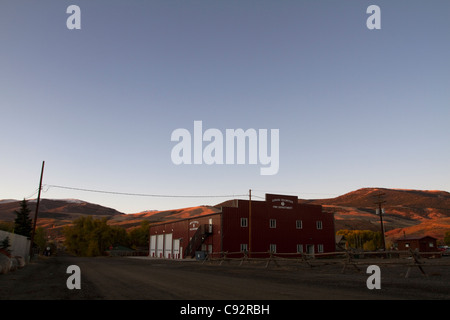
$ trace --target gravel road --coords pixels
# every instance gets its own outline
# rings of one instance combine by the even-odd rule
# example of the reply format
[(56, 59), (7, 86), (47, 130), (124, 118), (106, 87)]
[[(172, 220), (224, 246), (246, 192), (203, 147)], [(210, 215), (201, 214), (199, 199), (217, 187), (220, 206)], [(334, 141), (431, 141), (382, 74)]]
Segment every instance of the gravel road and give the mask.
[[(240, 266), (235, 263), (213, 264), (194, 261), (172, 261), (127, 257), (113, 257), (82, 258), (61, 255), (53, 257), (41, 257), (24, 268), (4, 275), (0, 275), (0, 300), (49, 300), (168, 300), (301, 300), (348, 299), (352, 300), (395, 299), (446, 300), (450, 299), (450, 267), (446, 266), (425, 267), (428, 277), (423, 276), (417, 268), (412, 269), (410, 277), (406, 279), (405, 274), (408, 269), (404, 266), (381, 267), (381, 289), (368, 290), (366, 280), (371, 275), (366, 273), (366, 267), (361, 267), (361, 273), (349, 266), (342, 275), (342, 265), (327, 265), (311, 268), (307, 266), (273, 265), (266, 269), (263, 264), (253, 264), (247, 263)], [(81, 276), (81, 289), (68, 290), (66, 281), (70, 275), (65, 272), (70, 264), (80, 266)], [(450, 258), (437, 259), (449, 263)]]

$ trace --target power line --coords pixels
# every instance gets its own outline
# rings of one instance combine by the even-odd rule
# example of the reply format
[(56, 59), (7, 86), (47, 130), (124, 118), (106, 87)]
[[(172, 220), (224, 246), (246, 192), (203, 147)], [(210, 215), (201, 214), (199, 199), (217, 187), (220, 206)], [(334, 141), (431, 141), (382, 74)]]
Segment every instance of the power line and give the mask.
[[(289, 194), (308, 195), (322, 195), (335, 196), (339, 196), (340, 194), (333, 193), (329, 193), (311, 192), (291, 191), (289, 191), (283, 190), (285, 191), (277, 190), (270, 190), (270, 192), (272, 192), (283, 194)], [(269, 191), (266, 190), (252, 189), (252, 191), (256, 191), (261, 192), (268, 193)]]
[(23, 199), (28, 200), (36, 194), (38, 193), (39, 189), (40, 188), (36, 189), (33, 193)]
[(265, 197), (259, 196), (252, 194), (252, 198), (253, 197), (265, 200)]
[(248, 194), (234, 195), (178, 195), (156, 194), (130, 193), (126, 192), (109, 191), (101, 190), (89, 189), (73, 187), (56, 185), (44, 185), (48, 187), (47, 191), (51, 188), (55, 188), (73, 190), (87, 192), (120, 195), (130, 196), (153, 197), (176, 198), (230, 198), (248, 196)]

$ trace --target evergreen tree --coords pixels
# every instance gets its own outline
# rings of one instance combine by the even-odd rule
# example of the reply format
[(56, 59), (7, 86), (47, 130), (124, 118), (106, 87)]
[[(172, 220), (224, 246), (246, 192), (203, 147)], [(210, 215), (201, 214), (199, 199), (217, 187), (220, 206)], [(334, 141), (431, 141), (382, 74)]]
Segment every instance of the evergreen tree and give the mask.
[(27, 205), (27, 201), (25, 199), (21, 202), (20, 206), (20, 210), (15, 212), (17, 216), (14, 223), (14, 233), (28, 237), (32, 236), (31, 235), (32, 227), (32, 220), (29, 216), (29, 215), (31, 211), (28, 207)]
[(9, 248), (11, 244), (10, 245), (10, 241), (9, 237), (4, 238), (1, 242), (0, 240), (0, 249), (3, 249), (7, 251), (8, 252), (10, 252)]

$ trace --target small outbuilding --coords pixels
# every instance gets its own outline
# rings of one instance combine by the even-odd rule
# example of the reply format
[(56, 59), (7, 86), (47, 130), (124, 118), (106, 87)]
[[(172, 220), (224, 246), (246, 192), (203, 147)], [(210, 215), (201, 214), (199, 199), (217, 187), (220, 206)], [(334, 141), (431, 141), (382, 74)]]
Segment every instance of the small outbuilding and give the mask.
[(337, 235), (335, 236), (336, 242), (336, 252), (344, 251), (348, 250), (348, 247), (347, 240), (344, 235)]
[(413, 251), (417, 250), (420, 252), (437, 252), (437, 239), (433, 237), (429, 236), (424, 236), (422, 237), (407, 237), (401, 238), (396, 240), (398, 250), (413, 250)]

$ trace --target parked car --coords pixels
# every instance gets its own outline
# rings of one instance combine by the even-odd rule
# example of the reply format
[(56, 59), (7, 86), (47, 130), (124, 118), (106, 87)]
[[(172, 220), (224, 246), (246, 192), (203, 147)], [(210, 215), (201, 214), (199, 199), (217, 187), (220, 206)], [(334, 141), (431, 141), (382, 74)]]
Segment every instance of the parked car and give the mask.
[(438, 249), (442, 254), (442, 256), (450, 256), (450, 247), (448, 246), (439, 246)]

